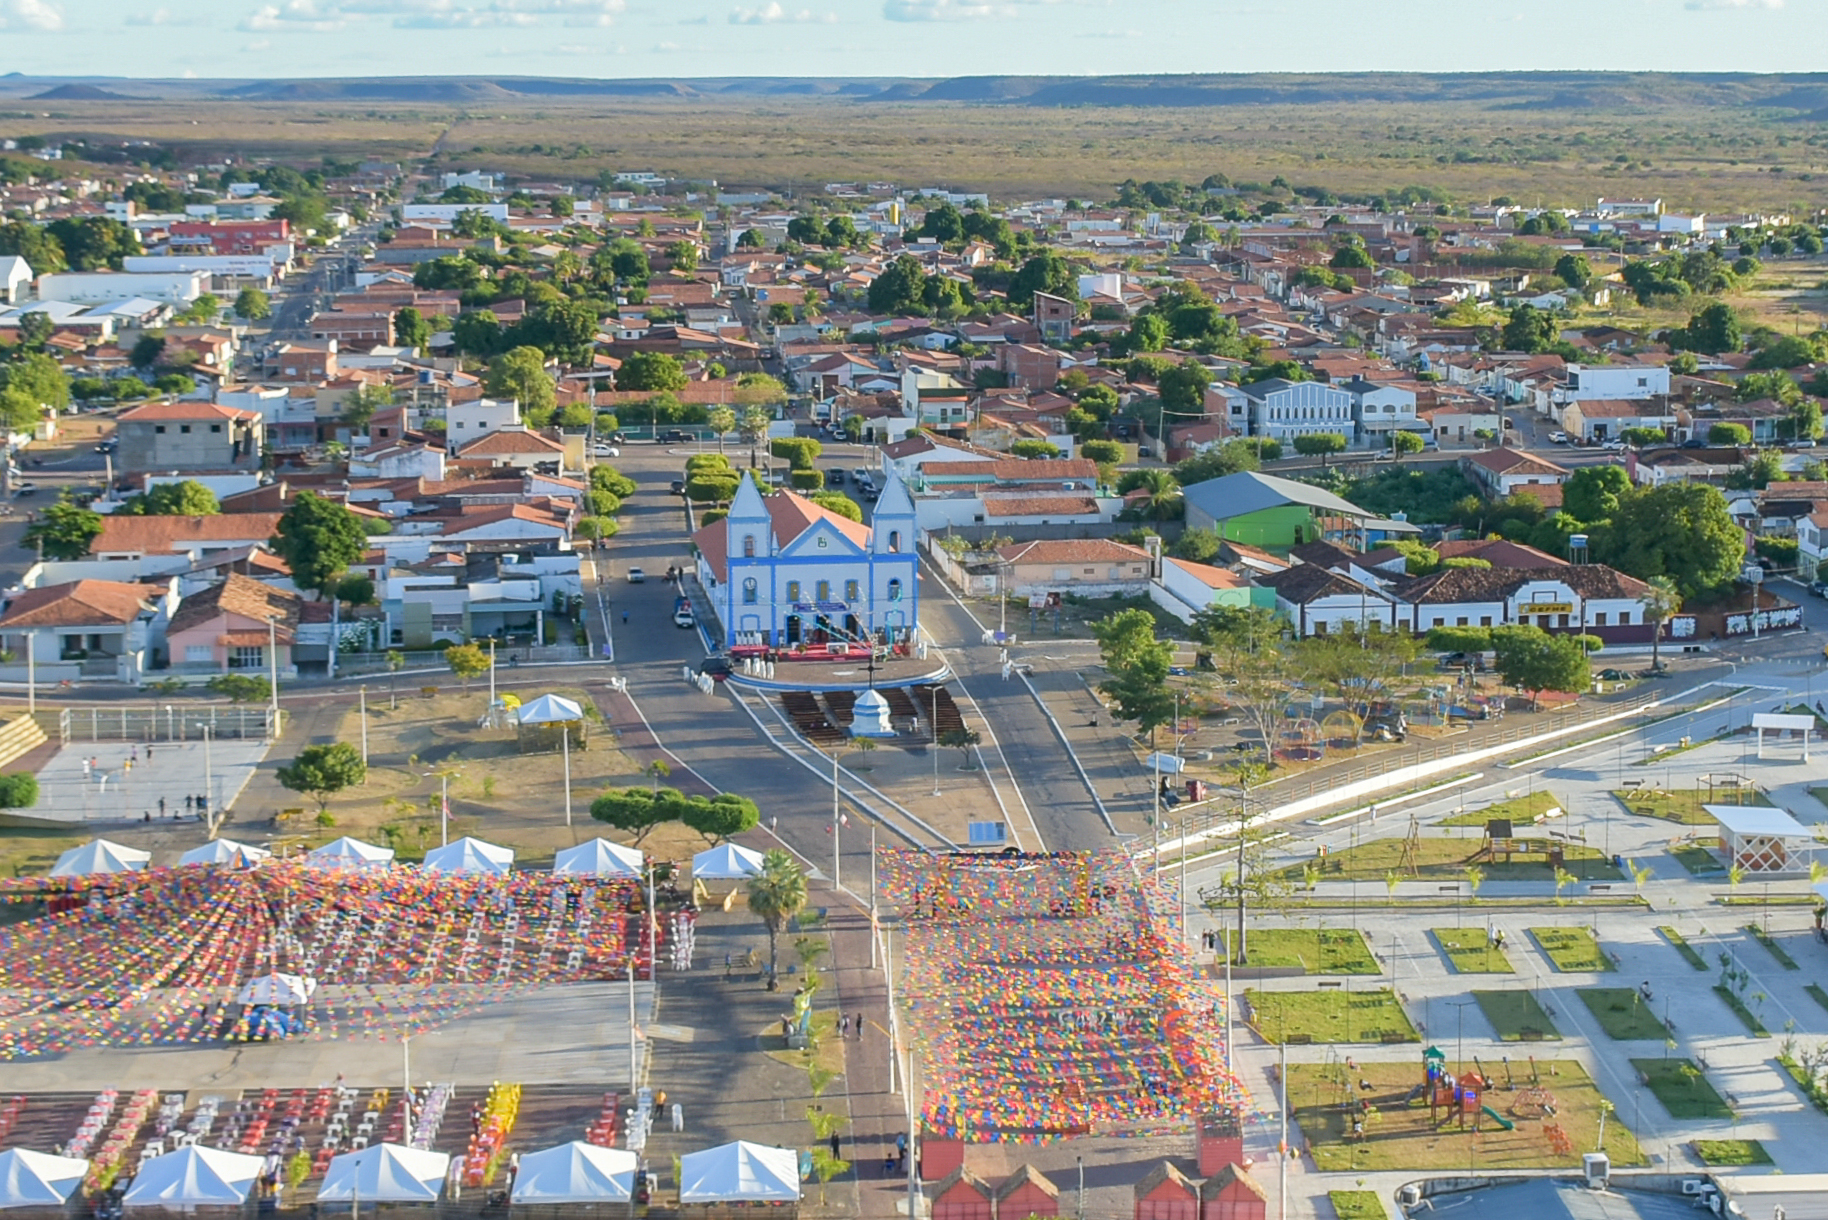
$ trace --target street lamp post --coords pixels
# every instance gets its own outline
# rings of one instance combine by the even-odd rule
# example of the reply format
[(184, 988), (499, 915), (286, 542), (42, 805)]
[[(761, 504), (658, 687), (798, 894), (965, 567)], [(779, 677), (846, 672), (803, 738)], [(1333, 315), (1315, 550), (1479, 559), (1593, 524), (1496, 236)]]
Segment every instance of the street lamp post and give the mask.
[[(281, 730), (279, 716), (277, 663), (276, 616), (269, 615), (267, 619), (269, 628), (269, 646), (268, 650), (270, 698), (269, 708), (273, 735), (276, 740)], [(333, 638), (331, 643), (332, 653), (335, 649), (336, 642)], [(364, 761), (366, 761), (366, 750), (364, 746)]]

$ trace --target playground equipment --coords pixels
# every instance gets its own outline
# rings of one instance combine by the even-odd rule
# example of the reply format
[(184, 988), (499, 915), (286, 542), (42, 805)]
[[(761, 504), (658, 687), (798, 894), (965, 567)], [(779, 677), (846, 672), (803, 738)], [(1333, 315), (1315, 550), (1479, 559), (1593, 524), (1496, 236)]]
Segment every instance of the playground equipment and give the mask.
[(1458, 1077), (1446, 1070), (1444, 1053), (1431, 1046), (1424, 1053), (1425, 1092), (1429, 1102), (1431, 1123), (1437, 1126), (1448, 1119), (1457, 1119), (1459, 1129), (1464, 1130), (1470, 1116), (1474, 1131), (1480, 1130), (1483, 1113), (1489, 1112), (1481, 1098), (1490, 1085), (1479, 1071), (1461, 1073)]

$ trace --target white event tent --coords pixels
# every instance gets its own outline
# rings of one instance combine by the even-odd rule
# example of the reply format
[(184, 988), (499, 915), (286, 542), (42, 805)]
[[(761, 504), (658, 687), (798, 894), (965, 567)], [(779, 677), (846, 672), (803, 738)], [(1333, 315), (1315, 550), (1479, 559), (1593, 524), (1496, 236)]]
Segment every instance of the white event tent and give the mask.
[(192, 1144), (142, 1163), (122, 1201), (127, 1208), (143, 1206), (186, 1210), (201, 1206), (238, 1205), (246, 1201), (264, 1164), (264, 1157), (230, 1152)]
[(25, 1149), (15, 1148), (0, 1152), (0, 1208), (62, 1207), (80, 1185), (90, 1163), (85, 1159), (56, 1156)]
[(502, 875), (510, 871), (515, 855), (513, 850), (467, 836), (456, 841), (426, 853), (423, 863), (425, 869), (433, 872)]
[(640, 851), (601, 838), (597, 838), (559, 852), (555, 856), (552, 873), (570, 875), (603, 876), (609, 875), (641, 876), (645, 867), (645, 858)]
[(679, 1202), (683, 1203), (752, 1202), (798, 1201), (801, 1197), (797, 1152), (792, 1149), (778, 1148), (738, 1141), (681, 1157)]
[(225, 839), (218, 839), (186, 852), (179, 859), (179, 866), (202, 865), (227, 865), (244, 866), (258, 863), (269, 858), (272, 854), (266, 849)]
[(80, 846), (63, 852), (48, 874), (53, 877), (69, 877), (99, 874), (113, 874), (144, 870), (149, 866), (151, 853), (98, 838)]
[(761, 853), (733, 844), (727, 843), (694, 855), (692, 870), (694, 879), (710, 880), (740, 879), (759, 874), (762, 870), (763, 860)]
[(451, 1157), (447, 1154), (388, 1143), (383, 1143), (333, 1157), (317, 1195), (319, 1202), (434, 1202), (440, 1197)]
[(308, 1003), (317, 988), (317, 980), (287, 973), (274, 972), (250, 981), (238, 993), (237, 1002), (248, 1005), (294, 1005)]
[(372, 845), (350, 837), (345, 836), (308, 853), (306, 859), (309, 864), (322, 867), (376, 869), (389, 867), (395, 856), (394, 849)]
[(627, 1202), (631, 1196), (639, 1158), (632, 1152), (575, 1141), (521, 1156), (510, 1202), (517, 1204), (552, 1204), (614, 1202)]

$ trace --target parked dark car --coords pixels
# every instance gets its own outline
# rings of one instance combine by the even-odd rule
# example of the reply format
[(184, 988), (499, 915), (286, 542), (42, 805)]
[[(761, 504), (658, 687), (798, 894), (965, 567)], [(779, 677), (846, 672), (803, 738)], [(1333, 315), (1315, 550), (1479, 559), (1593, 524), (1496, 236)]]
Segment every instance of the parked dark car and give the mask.
[(669, 429), (659, 438), (663, 442), (683, 442), (691, 439), (688, 433), (678, 429)]
[(675, 495), (684, 495), (686, 484), (684, 480), (675, 479), (670, 482), (670, 492)]

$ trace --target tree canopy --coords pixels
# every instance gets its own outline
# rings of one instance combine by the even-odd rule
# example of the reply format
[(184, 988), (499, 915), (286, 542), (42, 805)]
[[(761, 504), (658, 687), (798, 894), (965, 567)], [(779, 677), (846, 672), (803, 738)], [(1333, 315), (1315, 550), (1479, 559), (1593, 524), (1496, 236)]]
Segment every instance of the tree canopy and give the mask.
[(346, 741), (308, 746), (302, 750), (292, 763), (277, 769), (274, 776), (284, 788), (310, 795), (318, 804), (320, 812), (326, 809), (331, 798), (345, 789), (365, 783), (367, 768), (357, 748)]
[(280, 519), (270, 543), (275, 553), (285, 560), (298, 587), (327, 594), (348, 567), (361, 558), (367, 547), (367, 534), (359, 518), (342, 504), (308, 491), (301, 491)]

